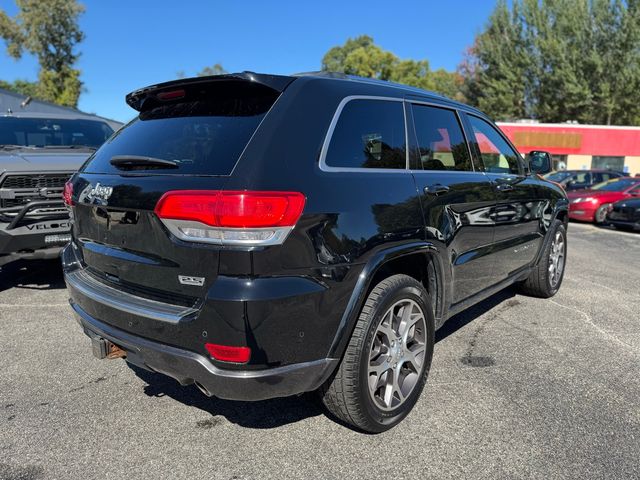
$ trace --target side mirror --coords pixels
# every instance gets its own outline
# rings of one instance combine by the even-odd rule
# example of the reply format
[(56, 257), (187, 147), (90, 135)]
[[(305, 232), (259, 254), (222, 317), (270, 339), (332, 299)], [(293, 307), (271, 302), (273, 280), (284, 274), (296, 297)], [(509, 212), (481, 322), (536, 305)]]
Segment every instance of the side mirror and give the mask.
[(531, 151), (528, 156), (529, 164), (529, 168), (530, 172), (535, 174), (542, 175), (548, 173), (552, 170), (552, 165), (551, 156), (548, 152), (544, 151)]

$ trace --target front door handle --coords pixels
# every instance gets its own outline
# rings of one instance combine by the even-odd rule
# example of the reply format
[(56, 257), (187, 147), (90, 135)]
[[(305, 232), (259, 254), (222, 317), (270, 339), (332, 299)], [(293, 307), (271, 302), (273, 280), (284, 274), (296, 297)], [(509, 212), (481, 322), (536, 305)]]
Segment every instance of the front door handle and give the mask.
[(514, 190), (514, 186), (508, 183), (498, 183), (495, 188), (499, 191), (509, 191)]
[(496, 190), (504, 192), (505, 191), (509, 191), (514, 190), (514, 184), (518, 182), (518, 177), (498, 177), (494, 179), (494, 185)]
[(433, 195), (437, 196), (445, 193), (449, 191), (450, 189), (448, 186), (440, 184), (433, 184), (435, 185), (425, 186), (424, 189), (424, 193), (428, 195)]

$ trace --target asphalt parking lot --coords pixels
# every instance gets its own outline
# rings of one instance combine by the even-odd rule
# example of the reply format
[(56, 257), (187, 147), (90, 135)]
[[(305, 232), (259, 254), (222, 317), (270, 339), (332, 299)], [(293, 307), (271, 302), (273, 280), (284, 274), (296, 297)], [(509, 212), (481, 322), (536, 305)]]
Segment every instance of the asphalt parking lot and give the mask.
[(397, 428), (380, 435), (359, 434), (327, 418), (310, 396), (249, 403), (210, 400), (193, 387), (182, 388), (172, 380), (159, 375), (133, 370), (120, 360), (102, 361), (92, 358), (89, 342), (72, 319), (62, 278), (55, 261), (7, 264), (0, 275), (0, 479), (99, 478), (201, 478), (224, 479), (283, 478), (640, 478), (640, 234), (618, 232), (572, 223), (569, 229), (569, 260), (562, 290), (551, 300), (527, 298), (510, 289), (453, 318), (438, 333), (433, 366), (425, 392), (411, 415)]

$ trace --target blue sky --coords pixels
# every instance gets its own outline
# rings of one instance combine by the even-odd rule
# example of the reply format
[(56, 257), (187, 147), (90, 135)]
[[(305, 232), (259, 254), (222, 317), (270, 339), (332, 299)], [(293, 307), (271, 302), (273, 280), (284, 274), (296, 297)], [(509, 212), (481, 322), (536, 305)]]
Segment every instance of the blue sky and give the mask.
[[(125, 94), (139, 87), (175, 78), (178, 70), (192, 76), (205, 66), (220, 63), (229, 71), (249, 70), (285, 74), (319, 69), (322, 56), (330, 47), (343, 43), (349, 37), (365, 34), (373, 36), (377, 44), (403, 58), (428, 59), (432, 68), (456, 69), (464, 51), (484, 25), (495, 3), (491, 0), (477, 0), (337, 1), (228, 1), (184, 0), (180, 2), (161, 0), (89, 0), (82, 2), (87, 10), (79, 21), (87, 39), (78, 46), (82, 55), (78, 64), (86, 90), (80, 98), (79, 109), (123, 121), (132, 118), (136, 113), (123, 102)], [(0, 79), (12, 81), (18, 78), (36, 80), (38, 68), (36, 60), (28, 55), (17, 62), (7, 56), (3, 42), (0, 54)], [(0, 0), (0, 7), (12, 15), (17, 11), (13, 0)]]

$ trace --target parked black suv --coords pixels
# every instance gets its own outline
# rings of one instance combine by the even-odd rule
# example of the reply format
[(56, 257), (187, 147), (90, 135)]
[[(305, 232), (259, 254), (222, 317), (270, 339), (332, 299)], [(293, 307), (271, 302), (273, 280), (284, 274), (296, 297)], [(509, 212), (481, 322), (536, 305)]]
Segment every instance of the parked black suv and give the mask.
[(566, 251), (567, 199), (562, 189), (529, 171), (546, 172), (551, 167), (548, 153), (535, 152), (527, 163), (488, 117), (474, 109), (419, 89), (336, 74), (279, 76), (245, 73), (172, 81), (135, 91), (125, 98), (140, 116), (109, 139), (67, 185), (66, 195), (73, 212), (72, 241), (63, 252), (64, 270), (73, 308), (98, 357), (124, 357), (132, 364), (171, 376), (183, 384), (195, 383), (206, 395), (239, 400), (257, 400), (319, 390), (328, 409), (339, 418), (365, 431), (380, 432), (399, 423), (415, 404), (426, 381), (434, 345), (434, 331), (455, 313), (511, 284), (519, 283), (524, 291), (543, 298), (555, 295), (562, 281)]

